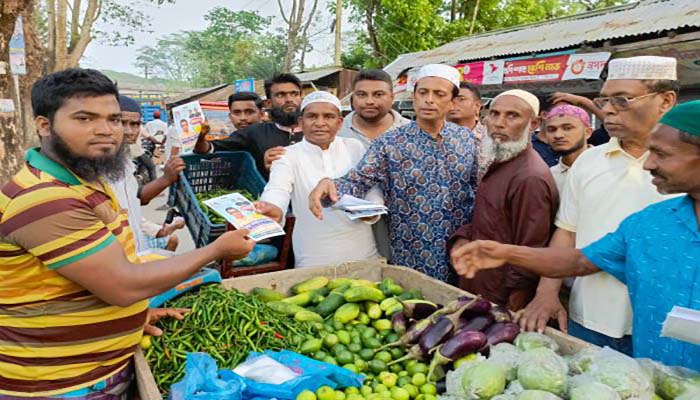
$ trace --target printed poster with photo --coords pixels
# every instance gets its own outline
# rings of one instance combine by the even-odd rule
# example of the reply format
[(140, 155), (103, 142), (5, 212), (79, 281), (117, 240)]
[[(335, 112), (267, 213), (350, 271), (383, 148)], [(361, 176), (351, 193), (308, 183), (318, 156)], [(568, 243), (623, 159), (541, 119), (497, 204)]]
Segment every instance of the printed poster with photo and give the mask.
[(256, 212), (255, 207), (252, 203), (239, 193), (231, 193), (226, 195), (204, 201), (205, 204), (230, 223), (237, 229), (246, 229), (250, 231), (248, 236), (253, 240), (258, 241), (285, 234), (283, 228), (275, 221), (263, 215)]
[(202, 122), (205, 121), (205, 117), (199, 102), (196, 101), (173, 108), (173, 113), (174, 125), (178, 131), (181, 140), (183, 153), (191, 153), (195, 146), (201, 127)]

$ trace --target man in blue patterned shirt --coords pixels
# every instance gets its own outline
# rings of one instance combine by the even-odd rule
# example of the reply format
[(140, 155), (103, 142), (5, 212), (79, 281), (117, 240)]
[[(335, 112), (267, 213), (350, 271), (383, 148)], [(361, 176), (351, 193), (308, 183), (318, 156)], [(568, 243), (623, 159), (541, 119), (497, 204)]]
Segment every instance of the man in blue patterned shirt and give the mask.
[(610, 233), (581, 250), (559, 247), (539, 249), (501, 244), (489, 241), (476, 241), (465, 246), (453, 255), (456, 270), (462, 275), (471, 277), (479, 270), (499, 267), (505, 263), (516, 264), (540, 275), (556, 278), (587, 275), (601, 271), (607, 272), (627, 285), (634, 313), (632, 338), (634, 356), (653, 359), (669, 365), (679, 365), (696, 370), (700, 370), (700, 347), (668, 337), (661, 337), (662, 327), (667, 315), (675, 305), (700, 311), (700, 173), (700, 101), (692, 101), (675, 107), (663, 116), (649, 140), (649, 157), (643, 166), (654, 178), (652, 182), (662, 194), (684, 193), (688, 195), (656, 203), (626, 218), (615, 232)]
[(473, 133), (468, 129), (446, 121), (446, 116), (453, 106), (453, 100), (459, 92), (460, 74), (455, 68), (444, 65), (429, 65), (421, 68), (413, 96), (416, 121), (388, 132), (373, 141), (363, 159), (343, 177), (334, 181), (330, 179), (323, 179), (310, 195), (310, 208), (317, 217), (322, 218), (322, 200), (337, 201), (343, 193), (362, 198), (368, 190), (378, 185), (383, 192), (386, 205), (389, 209), (390, 238), (394, 264), (410, 267), (442, 281), (457, 283), (448, 263), (447, 240), (456, 229), (470, 221), (477, 183), (478, 151)]

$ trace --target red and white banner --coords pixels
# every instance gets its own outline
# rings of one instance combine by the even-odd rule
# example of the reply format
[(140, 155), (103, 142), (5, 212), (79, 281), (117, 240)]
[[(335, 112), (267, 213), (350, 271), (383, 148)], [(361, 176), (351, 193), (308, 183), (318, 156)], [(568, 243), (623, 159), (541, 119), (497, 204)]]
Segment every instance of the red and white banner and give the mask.
[[(459, 64), (453, 66), (461, 72), (462, 81), (470, 82), (477, 85), (499, 85), (505, 83), (516, 84), (521, 83), (544, 82), (580, 79), (598, 79), (612, 54), (608, 52), (591, 53), (564, 55), (528, 59), (483, 61), (471, 63)], [(419, 68), (414, 68), (405, 75), (400, 76), (394, 86), (394, 92), (412, 91), (415, 85), (416, 77)]]
[(598, 53), (578, 54), (570, 55), (568, 61), (566, 70), (563, 75), (561, 80), (584, 79), (598, 79), (610, 57), (611, 53), (607, 52), (602, 52)]
[(557, 56), (541, 58), (510, 61), (505, 61), (505, 72), (503, 80), (504, 83), (514, 83), (537, 82), (556, 81), (560, 80), (565, 70), (569, 56), (563, 55)]

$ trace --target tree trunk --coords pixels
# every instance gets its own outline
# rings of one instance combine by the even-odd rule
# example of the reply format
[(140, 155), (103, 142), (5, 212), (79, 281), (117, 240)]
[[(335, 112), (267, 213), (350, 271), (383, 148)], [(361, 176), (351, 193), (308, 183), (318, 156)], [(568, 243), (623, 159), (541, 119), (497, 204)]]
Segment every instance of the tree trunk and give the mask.
[(55, 30), (55, 50), (53, 71), (57, 71), (65, 69), (68, 63), (67, 11), (67, 2), (64, 0), (58, 0), (57, 6), (55, 24), (54, 22)]
[[(38, 145), (38, 139), (31, 106), (31, 87), (45, 72), (45, 56), (41, 41), (37, 31), (35, 23), (25, 23), (23, 24), (24, 32), (26, 59), (26, 74), (19, 77), (20, 89), (20, 98), (23, 124), (22, 124), (25, 140), (26, 147), (32, 147)], [(39, 0), (28, 0), (29, 5), (24, 10), (21, 14), (23, 21), (35, 21), (35, 12)]]
[(476, 0), (476, 2), (471, 22), (469, 31), (469, 35), (473, 34), (478, 14), (480, 4), (480, 0)]
[(378, 41), (378, 37), (376, 29), (374, 25), (374, 14), (376, 10), (377, 5), (376, 0), (369, 0), (366, 12), (366, 22), (370, 44), (373, 50), (373, 56), (377, 58), (384, 56), (382, 52)]
[(26, 6), (25, 2), (17, 0), (0, 0), (0, 73), (0, 99), (11, 99), (15, 106), (15, 111), (8, 113), (0, 113), (0, 185), (4, 184), (22, 165), (24, 146), (23, 147), (24, 137), (21, 132), (21, 122), (18, 116), (19, 104), (16, 94), (16, 89), (10, 69), (9, 44), (12, 37), (17, 19), (22, 9)]
[(450, 22), (454, 22), (456, 18), (457, 6), (457, 0), (451, 0), (450, 15)]

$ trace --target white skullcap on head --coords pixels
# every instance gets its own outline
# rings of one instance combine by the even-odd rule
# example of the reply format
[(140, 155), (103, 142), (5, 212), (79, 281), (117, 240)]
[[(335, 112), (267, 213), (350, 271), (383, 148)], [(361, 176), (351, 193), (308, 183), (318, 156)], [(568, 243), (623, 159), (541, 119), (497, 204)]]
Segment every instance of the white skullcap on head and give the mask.
[(339, 99), (334, 95), (330, 93), (323, 91), (317, 91), (309, 94), (304, 98), (301, 104), (300, 110), (302, 111), (309, 105), (315, 103), (328, 103), (334, 105), (340, 112), (341, 108), (341, 104)]
[(633, 80), (677, 80), (677, 63), (676, 59), (671, 57), (649, 56), (637, 56), (639, 57), (622, 58), (614, 59), (609, 62), (607, 80), (624, 80), (628, 79)]
[(531, 93), (520, 89), (513, 89), (501, 93), (495, 97), (492, 101), (493, 102), (500, 98), (504, 96), (512, 96), (517, 97), (524, 101), (531, 107), (533, 111), (535, 116), (539, 116), (540, 103), (537, 97)]
[(459, 88), (460, 83), (461, 79), (461, 75), (457, 69), (451, 66), (446, 65), (442, 64), (429, 64), (421, 67), (418, 73), (417, 80), (416, 82), (424, 78), (431, 77), (437, 77), (445, 79), (451, 82), (455, 87)]

